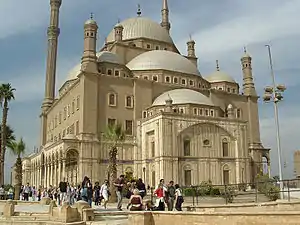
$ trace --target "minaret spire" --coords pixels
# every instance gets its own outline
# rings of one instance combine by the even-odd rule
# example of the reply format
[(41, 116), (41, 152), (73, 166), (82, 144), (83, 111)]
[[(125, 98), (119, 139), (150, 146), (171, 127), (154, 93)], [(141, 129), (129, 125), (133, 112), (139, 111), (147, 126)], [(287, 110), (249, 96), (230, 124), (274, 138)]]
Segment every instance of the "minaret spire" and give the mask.
[(244, 95), (249, 96), (257, 96), (253, 79), (252, 70), (252, 59), (250, 55), (248, 53), (246, 49), (246, 47), (244, 47), (244, 54), (241, 59), (242, 68), (243, 74), (243, 89)]
[(219, 60), (216, 60), (216, 67), (217, 71), (220, 71), (219, 64)]
[(141, 5), (139, 3), (138, 5), (137, 14), (139, 18), (141, 15)]
[(59, 10), (62, 4), (62, 0), (50, 0), (51, 13), (50, 14), (50, 23), (47, 31), (48, 39), (47, 62), (46, 71), (45, 92), (44, 99), (42, 105), (42, 112), (41, 117), (42, 121), (41, 128), (42, 126), (41, 145), (43, 145), (46, 143), (47, 131), (47, 111), (51, 106), (55, 98), (55, 92), (56, 70), (57, 54), (58, 42), (59, 32), (60, 34), (59, 25)]
[(171, 25), (169, 21), (169, 15), (168, 0), (163, 0), (162, 11), (161, 9), (162, 17), (161, 26), (167, 30), (168, 32), (170, 31)]

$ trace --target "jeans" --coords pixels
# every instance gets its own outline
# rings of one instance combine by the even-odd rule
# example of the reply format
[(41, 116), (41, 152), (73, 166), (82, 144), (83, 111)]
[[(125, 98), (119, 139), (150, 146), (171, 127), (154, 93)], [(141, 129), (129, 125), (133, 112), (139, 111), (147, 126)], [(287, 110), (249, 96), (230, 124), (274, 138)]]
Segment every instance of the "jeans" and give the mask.
[(168, 211), (173, 211), (174, 205), (174, 200), (176, 200), (172, 197), (171, 196), (168, 200), (167, 204), (168, 208)]
[(117, 199), (117, 209), (122, 209), (122, 197), (123, 199), (122, 192), (120, 191), (116, 191)]
[(61, 192), (60, 195), (60, 204), (61, 204), (67, 200), (67, 193), (65, 192)]

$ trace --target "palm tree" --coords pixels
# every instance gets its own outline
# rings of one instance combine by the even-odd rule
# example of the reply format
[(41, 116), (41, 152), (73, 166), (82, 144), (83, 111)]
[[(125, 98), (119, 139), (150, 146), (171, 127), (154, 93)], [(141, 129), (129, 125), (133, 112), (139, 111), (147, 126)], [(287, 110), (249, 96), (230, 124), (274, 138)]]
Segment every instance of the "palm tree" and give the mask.
[(0, 159), (0, 184), (4, 184), (4, 167), (5, 153), (7, 145), (6, 132), (6, 128), (8, 113), (9, 108), (8, 107), (9, 102), (14, 99), (14, 91), (17, 89), (12, 88), (11, 84), (9, 83), (5, 84), (2, 84), (0, 87), (0, 102), (3, 109), (2, 116), (2, 125), (1, 140)]
[(119, 124), (114, 124), (116, 125), (110, 125), (108, 126), (104, 135), (109, 144), (109, 159), (108, 172), (109, 176), (110, 192), (111, 194), (110, 199), (111, 203), (116, 201), (116, 194), (115, 189), (113, 184), (114, 182), (117, 178), (117, 162), (118, 148), (120, 144), (124, 142), (125, 138), (125, 133), (122, 128), (123, 127)]
[(15, 192), (14, 199), (17, 200), (19, 199), (22, 183), (22, 161), (21, 156), (25, 151), (26, 146), (25, 143), (22, 138), (17, 142), (15, 141), (11, 142), (10, 148), (13, 154), (16, 155), (15, 170), (15, 187), (14, 185)]
[[(15, 138), (14, 131), (8, 124), (6, 127), (6, 147), (10, 148), (11, 145), (14, 140), (15, 142)], [(0, 149), (2, 149), (1, 146), (2, 146), (1, 142), (2, 144), (1, 134), (0, 136)], [(2, 132), (2, 126), (0, 123), (0, 135)]]

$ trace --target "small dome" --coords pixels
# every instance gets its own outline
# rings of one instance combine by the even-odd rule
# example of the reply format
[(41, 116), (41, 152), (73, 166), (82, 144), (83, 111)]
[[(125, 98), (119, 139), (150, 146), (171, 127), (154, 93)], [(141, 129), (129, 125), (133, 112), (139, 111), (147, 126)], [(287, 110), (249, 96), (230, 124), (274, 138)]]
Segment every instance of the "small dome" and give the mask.
[(173, 105), (180, 104), (190, 104), (205, 105), (214, 106), (214, 105), (210, 99), (206, 96), (199, 92), (189, 89), (173, 89), (175, 90), (168, 91), (162, 94), (155, 99), (152, 105), (153, 106), (161, 106), (166, 104), (166, 100), (168, 100), (171, 98), (173, 102), (172, 103)]
[[(124, 65), (123, 64), (117, 55), (108, 51), (102, 51), (98, 53), (97, 54), (98, 62), (106, 62), (118, 64)], [(76, 79), (79, 74), (80, 74), (81, 70), (81, 63), (79, 63), (69, 72), (67, 80), (71, 80)]]
[(223, 82), (236, 83), (236, 81), (229, 75), (221, 71), (218, 70), (216, 71), (210, 75), (205, 78), (208, 82), (213, 83), (219, 82)]
[[(136, 18), (131, 18), (123, 21), (119, 23), (119, 24), (123, 26), (124, 30), (123, 31), (123, 40), (126, 40), (140, 38), (146, 38), (148, 39), (160, 41), (168, 43), (173, 44), (173, 40), (172, 39), (166, 30), (160, 26), (161, 25), (156, 22), (155, 22), (150, 19), (142, 17), (134, 17)], [(107, 39), (108, 42), (111, 42), (115, 41), (115, 32), (113, 29), (108, 36)]]
[(122, 24), (121, 23), (117, 23), (114, 27), (115, 28), (124, 28)]
[(90, 19), (86, 21), (85, 24), (86, 25), (97, 25), (97, 22), (95, 20), (91, 19)]
[(128, 68), (133, 71), (146, 70), (156, 70), (161, 69), (166, 70), (183, 73), (189, 74), (200, 75), (200, 73), (197, 68), (193, 63), (183, 56), (177, 53), (169, 51), (163, 50), (152, 50), (154, 51), (149, 51), (141, 54), (136, 57), (130, 61), (127, 65)]

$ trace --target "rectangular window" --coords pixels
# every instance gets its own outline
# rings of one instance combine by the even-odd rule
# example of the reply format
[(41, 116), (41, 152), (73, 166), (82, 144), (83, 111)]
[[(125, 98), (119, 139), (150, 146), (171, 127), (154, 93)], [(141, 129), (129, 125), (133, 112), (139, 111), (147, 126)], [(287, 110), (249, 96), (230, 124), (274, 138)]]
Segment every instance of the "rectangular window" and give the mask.
[(185, 170), (184, 173), (184, 182), (185, 186), (191, 186), (191, 170)]
[(115, 76), (119, 76), (120, 74), (121, 73), (117, 70), (115, 70)]
[(155, 143), (153, 140), (151, 143), (151, 157), (155, 157)]
[(133, 108), (133, 97), (131, 96), (126, 96), (126, 107), (129, 108)]
[(184, 140), (184, 145), (183, 143), (184, 147), (183, 145), (184, 149), (184, 156), (190, 156), (190, 140)]
[(186, 80), (184, 79), (182, 79), (181, 82), (182, 85), (186, 85)]
[(223, 141), (222, 144), (223, 157), (228, 157), (229, 155), (229, 153), (228, 142)]
[(71, 106), (72, 110), (72, 114), (74, 114), (75, 110), (75, 101), (72, 102), (72, 108)]
[(210, 112), (210, 116), (214, 117), (212, 116), (214, 116), (214, 111), (212, 109)]
[(132, 135), (133, 133), (133, 121), (131, 120), (126, 120), (125, 123), (125, 133), (128, 135)]
[(171, 80), (170, 77), (166, 76), (168, 77), (165, 77), (165, 80), (168, 84)]
[(108, 126), (115, 126), (116, 124), (116, 119), (108, 118)]
[(198, 110), (196, 109), (198, 108), (194, 108), (194, 115), (197, 115)]

